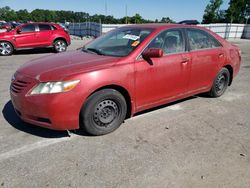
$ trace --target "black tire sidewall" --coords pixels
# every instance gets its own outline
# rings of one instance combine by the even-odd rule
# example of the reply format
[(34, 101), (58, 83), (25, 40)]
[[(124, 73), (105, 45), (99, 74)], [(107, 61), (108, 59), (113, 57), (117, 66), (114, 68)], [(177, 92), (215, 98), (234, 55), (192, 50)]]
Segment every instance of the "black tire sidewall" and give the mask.
[[(211, 97), (219, 97), (223, 95), (227, 89), (230, 81), (230, 74), (227, 68), (222, 68), (220, 72), (217, 75), (213, 83), (212, 89), (211, 89), (210, 93), (209, 93)], [(226, 75), (226, 83), (222, 91), (221, 92), (217, 92), (216, 89), (216, 84), (218, 77), (222, 74)]]
[(0, 55), (1, 56), (11, 56), (13, 54), (14, 50), (13, 45), (9, 42), (3, 41), (1, 42), (8, 43), (9, 44), (11, 48), (11, 52), (8, 54), (3, 54), (5, 55), (1, 54)]
[[(90, 96), (85, 103), (81, 111), (81, 115), (83, 127), (89, 134), (97, 136), (100, 135), (104, 135), (112, 132), (118, 128), (122, 123), (124, 120), (126, 116), (127, 110), (127, 106), (125, 98), (117, 91), (113, 89), (105, 89), (100, 91), (99, 91)], [(107, 127), (101, 127), (97, 125), (94, 121), (93, 116), (94, 110), (97, 104), (98, 104), (102, 101), (107, 99), (112, 100), (117, 104), (119, 111), (119, 116)]]

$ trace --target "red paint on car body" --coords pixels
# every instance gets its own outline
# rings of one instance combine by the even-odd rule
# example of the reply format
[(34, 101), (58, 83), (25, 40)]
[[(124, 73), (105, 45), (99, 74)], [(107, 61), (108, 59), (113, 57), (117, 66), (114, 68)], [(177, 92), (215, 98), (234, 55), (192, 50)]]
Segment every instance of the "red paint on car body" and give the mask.
[[(65, 41), (69, 46), (71, 44), (71, 40), (69, 34), (59, 25), (54, 23), (38, 22), (33, 22), (35, 23), (22, 24), (18, 26), (14, 29), (9, 31), (0, 33), (0, 42), (5, 41), (11, 43), (14, 48), (14, 49), (18, 50), (19, 49), (24, 49), (42, 47), (52, 47), (55, 40), (60, 38), (61, 39), (65, 40)], [(29, 25), (34, 26), (34, 30), (25, 32), (21, 32), (22, 28)], [(37, 25), (48, 25), (50, 30), (39, 30), (39, 26)]]

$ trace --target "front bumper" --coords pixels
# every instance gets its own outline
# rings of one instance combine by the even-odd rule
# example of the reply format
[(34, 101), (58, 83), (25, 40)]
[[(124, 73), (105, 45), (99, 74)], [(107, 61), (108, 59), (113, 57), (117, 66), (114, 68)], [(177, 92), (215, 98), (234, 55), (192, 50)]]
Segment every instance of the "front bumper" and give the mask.
[[(64, 93), (54, 94), (35, 95), (33, 96), (27, 95), (30, 91), (37, 83), (36, 79), (29, 78), (25, 76), (18, 74), (16, 77), (15, 81), (12, 82), (10, 93), (12, 103), (15, 109), (15, 110), (22, 120), (31, 124), (55, 130), (71, 130), (79, 128), (79, 115), (83, 100), (82, 96), (76, 90)], [(15, 86), (15, 83), (19, 83), (19, 80), (28, 84), (20, 90), (17, 90), (20, 85)]]

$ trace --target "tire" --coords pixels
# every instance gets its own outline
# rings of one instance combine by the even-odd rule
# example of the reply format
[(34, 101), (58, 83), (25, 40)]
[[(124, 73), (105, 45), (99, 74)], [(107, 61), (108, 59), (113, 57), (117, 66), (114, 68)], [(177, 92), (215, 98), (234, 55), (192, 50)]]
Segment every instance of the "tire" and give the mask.
[(3, 56), (8, 56), (13, 54), (14, 49), (11, 43), (9, 42), (4, 41), (0, 41), (0, 55)]
[(222, 68), (220, 72), (217, 75), (213, 83), (213, 85), (209, 93), (208, 93), (210, 97), (214, 97), (214, 98), (222, 96), (228, 87), (230, 80), (230, 74), (228, 69), (226, 68)]
[(59, 39), (55, 41), (53, 45), (54, 47), (55, 52), (58, 53), (65, 52), (67, 49), (67, 43), (63, 40)]
[(112, 132), (118, 128), (123, 122), (126, 116), (127, 110), (127, 106), (126, 101), (122, 94), (117, 91), (113, 89), (104, 89), (95, 93), (88, 98), (81, 110), (82, 128), (88, 133), (95, 136), (104, 135)]

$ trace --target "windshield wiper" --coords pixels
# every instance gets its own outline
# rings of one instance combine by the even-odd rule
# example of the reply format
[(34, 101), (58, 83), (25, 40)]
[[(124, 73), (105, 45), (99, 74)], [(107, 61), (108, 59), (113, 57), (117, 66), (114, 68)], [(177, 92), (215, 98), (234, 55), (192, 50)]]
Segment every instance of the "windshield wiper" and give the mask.
[(100, 50), (93, 48), (86, 48), (88, 49), (83, 48), (84, 53), (85, 52), (89, 52), (90, 51), (95, 53), (99, 55), (106, 55), (102, 53), (101, 50)]

